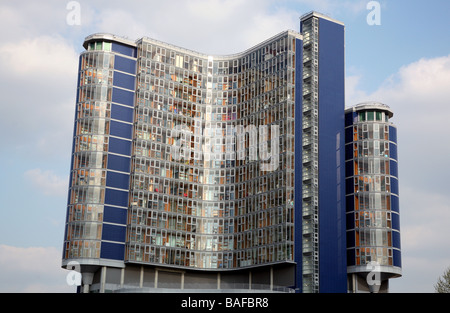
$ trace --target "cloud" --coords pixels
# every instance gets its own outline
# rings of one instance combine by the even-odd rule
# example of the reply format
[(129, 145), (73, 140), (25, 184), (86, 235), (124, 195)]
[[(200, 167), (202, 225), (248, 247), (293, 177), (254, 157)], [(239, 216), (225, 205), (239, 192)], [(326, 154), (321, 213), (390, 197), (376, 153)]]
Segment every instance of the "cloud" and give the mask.
[(248, 0), (244, 1), (236, 0), (197, 0), (149, 1), (144, 3), (136, 1), (127, 2), (127, 7), (123, 6), (121, 1), (115, 0), (108, 2), (108, 9), (101, 9), (100, 15), (98, 2), (82, 3), (82, 12), (92, 17), (81, 23), (84, 29), (96, 32), (106, 32), (128, 37), (133, 40), (146, 36), (206, 54), (231, 54), (240, 52), (249, 48), (261, 41), (288, 29), (298, 30), (300, 13), (293, 9), (289, 10), (279, 7), (278, 1), (260, 0)]
[(0, 245), (0, 277), (3, 277), (0, 281), (0, 292), (7, 293), (13, 292), (16, 293), (61, 293), (76, 292), (75, 288), (68, 285), (66, 282), (67, 271), (61, 268), (61, 251), (55, 247), (27, 247), (27, 248), (4, 245)]
[(56, 196), (60, 197), (67, 196), (68, 178), (62, 178), (58, 176), (52, 171), (43, 171), (39, 169), (28, 170), (24, 175), (25, 179), (29, 181), (33, 187), (41, 191), (44, 195), (51, 196)]
[(4, 75), (0, 75), (0, 82), (2, 86), (2, 113), (0, 117), (0, 130), (4, 135), (3, 147), (9, 146), (10, 151), (19, 150), (23, 155), (33, 151), (33, 156), (50, 156), (68, 152), (70, 148), (70, 138), (72, 134), (75, 103), (78, 56), (71, 44), (59, 36), (42, 35), (31, 39), (23, 39), (13, 43), (7, 43), (0, 44), (0, 67)]
[(404, 66), (391, 76), (374, 92), (369, 94), (357, 87), (362, 76), (357, 73), (347, 77), (347, 102), (349, 106), (364, 101), (379, 101), (390, 106), (394, 112), (393, 122), (398, 126), (401, 228), (404, 277), (392, 284), (402, 290), (417, 292), (433, 292), (433, 284), (450, 263), (450, 251), (447, 247), (450, 234), (448, 223), (450, 219), (450, 198), (448, 194), (450, 169), (447, 158), (450, 154), (450, 124), (448, 120), (450, 109), (448, 102), (450, 98), (450, 55), (433, 58), (425, 58)]

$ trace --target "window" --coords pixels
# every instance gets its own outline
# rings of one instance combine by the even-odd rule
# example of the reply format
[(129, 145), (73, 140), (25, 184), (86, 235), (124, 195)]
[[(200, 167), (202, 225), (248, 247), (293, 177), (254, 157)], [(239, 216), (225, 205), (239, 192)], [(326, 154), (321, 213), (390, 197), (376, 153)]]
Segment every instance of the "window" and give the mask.
[(365, 112), (359, 112), (359, 121), (366, 121), (366, 116)]
[(382, 112), (376, 112), (376, 121), (382, 121)]

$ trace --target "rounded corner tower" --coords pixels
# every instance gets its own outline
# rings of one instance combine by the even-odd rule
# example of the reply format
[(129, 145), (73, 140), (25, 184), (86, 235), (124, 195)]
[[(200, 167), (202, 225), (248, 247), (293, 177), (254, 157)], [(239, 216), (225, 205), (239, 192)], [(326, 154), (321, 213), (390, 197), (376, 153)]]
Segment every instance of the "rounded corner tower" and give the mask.
[(401, 264), (401, 253), (400, 230), (398, 165), (397, 144), (397, 127), (390, 121), (394, 114), (388, 105), (376, 102), (366, 102), (346, 109), (345, 113), (346, 125), (345, 133), (346, 145), (346, 206), (348, 285), (349, 292), (389, 292), (389, 278), (401, 277), (402, 273)]

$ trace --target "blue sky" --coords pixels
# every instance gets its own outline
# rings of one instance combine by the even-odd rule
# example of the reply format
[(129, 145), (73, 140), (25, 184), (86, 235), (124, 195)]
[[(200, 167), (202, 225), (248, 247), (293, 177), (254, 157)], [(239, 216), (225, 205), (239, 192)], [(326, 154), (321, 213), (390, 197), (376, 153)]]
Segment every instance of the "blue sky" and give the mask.
[(346, 85), (348, 106), (369, 100), (381, 101), (391, 106), (395, 114), (393, 121), (399, 128), (401, 220), (404, 277), (391, 281), (391, 292), (434, 292), (433, 285), (450, 264), (450, 231), (447, 225), (450, 218), (449, 174), (450, 170), (447, 160), (450, 155), (449, 126), (450, 70), (450, 2), (446, 0), (420, 1), (380, 0), (381, 25), (369, 26), (366, 20), (368, 1), (351, 0), (238, 0), (100, 1), (80, 1), (80, 25), (67, 24), (68, 1), (55, 0), (25, 1), (1, 1), (0, 6), (0, 27), (3, 31), (0, 46), (0, 129), (2, 134), (0, 188), (0, 292), (74, 291), (65, 282), (66, 272), (59, 268), (62, 249), (75, 103), (77, 60), (84, 37), (96, 32), (107, 32), (135, 39), (146, 36), (201, 52), (213, 54), (227, 54), (239, 52), (287, 29), (299, 30), (299, 17), (314, 9), (346, 24)]

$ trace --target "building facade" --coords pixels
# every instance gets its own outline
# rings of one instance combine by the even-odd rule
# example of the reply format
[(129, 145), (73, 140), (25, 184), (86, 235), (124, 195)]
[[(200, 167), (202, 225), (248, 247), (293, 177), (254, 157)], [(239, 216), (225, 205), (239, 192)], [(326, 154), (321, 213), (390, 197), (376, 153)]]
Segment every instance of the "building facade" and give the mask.
[[(347, 243), (347, 256), (349, 279), (349, 290), (353, 292), (387, 292), (389, 285), (389, 279), (401, 276), (401, 253), (400, 230), (397, 132), (397, 128), (390, 120), (393, 116), (392, 110), (384, 104), (373, 102), (366, 102), (353, 107), (346, 110), (346, 189)], [(373, 270), (379, 277), (369, 277)]]
[(107, 34), (95, 34), (86, 38), (80, 61), (71, 173), (62, 267), (79, 270), (83, 276), (82, 292), (105, 292), (146, 291), (150, 292), (191, 291), (347, 292), (347, 246), (345, 169), (344, 24), (312, 11), (301, 18), (301, 33), (285, 31), (242, 53), (226, 56), (210, 56), (148, 38), (132, 41)]

